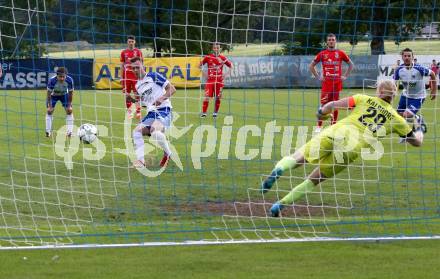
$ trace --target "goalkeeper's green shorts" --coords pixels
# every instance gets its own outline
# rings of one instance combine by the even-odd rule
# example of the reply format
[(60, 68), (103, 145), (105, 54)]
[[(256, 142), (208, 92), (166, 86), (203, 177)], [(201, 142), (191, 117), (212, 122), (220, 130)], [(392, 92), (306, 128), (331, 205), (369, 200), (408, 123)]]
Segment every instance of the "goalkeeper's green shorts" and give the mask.
[(346, 168), (348, 165), (359, 157), (363, 144), (359, 143), (349, 151), (339, 150), (335, 150), (334, 139), (326, 133), (321, 133), (313, 138), (297, 151), (304, 155), (305, 160), (309, 163), (319, 166), (321, 173), (329, 178), (337, 174)]

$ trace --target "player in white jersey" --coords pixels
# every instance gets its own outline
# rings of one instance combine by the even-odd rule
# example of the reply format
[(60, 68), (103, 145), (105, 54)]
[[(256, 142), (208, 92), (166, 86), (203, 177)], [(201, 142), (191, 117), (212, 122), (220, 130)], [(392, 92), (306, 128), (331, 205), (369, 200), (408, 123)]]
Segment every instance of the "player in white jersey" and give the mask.
[(164, 155), (160, 163), (161, 168), (166, 166), (171, 156), (171, 149), (164, 133), (165, 129), (170, 127), (172, 120), (172, 106), (169, 98), (176, 92), (175, 88), (164, 76), (159, 73), (155, 72), (146, 73), (139, 57), (136, 57), (131, 60), (132, 71), (136, 74), (138, 80), (135, 86), (140, 98), (141, 107), (147, 107), (147, 114), (133, 131), (133, 137), (137, 161), (133, 162), (136, 168), (141, 168), (145, 167), (144, 150), (144, 141), (143, 136), (149, 136), (152, 143), (161, 147), (164, 151)]
[(437, 93), (437, 87), (435, 75), (431, 70), (423, 66), (413, 62), (414, 57), (411, 49), (406, 48), (401, 52), (403, 63), (396, 68), (393, 78), (396, 82), (400, 80), (403, 86), (403, 90), (400, 99), (397, 111), (405, 118), (411, 118), (416, 116), (418, 111), (420, 110), (426, 97), (425, 81), (422, 79), (426, 76), (430, 76), (431, 90), (430, 99), (434, 100)]

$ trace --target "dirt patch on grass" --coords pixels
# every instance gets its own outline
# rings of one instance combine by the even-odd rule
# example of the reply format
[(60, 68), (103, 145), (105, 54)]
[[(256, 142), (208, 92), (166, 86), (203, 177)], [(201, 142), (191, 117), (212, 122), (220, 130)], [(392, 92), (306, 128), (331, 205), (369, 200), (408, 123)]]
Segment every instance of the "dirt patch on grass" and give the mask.
[[(214, 201), (186, 203), (180, 204), (174, 207), (170, 206), (166, 206), (165, 209), (170, 213), (174, 211), (182, 213), (191, 213), (197, 215), (222, 215), (263, 217), (270, 216), (270, 208), (273, 204), (266, 201), (261, 200), (250, 202), (246, 201), (228, 202), (212, 202)], [(283, 210), (283, 216), (292, 218), (297, 217), (314, 217), (323, 216), (331, 213), (332, 209), (329, 207), (313, 205), (300, 205), (288, 206)]]

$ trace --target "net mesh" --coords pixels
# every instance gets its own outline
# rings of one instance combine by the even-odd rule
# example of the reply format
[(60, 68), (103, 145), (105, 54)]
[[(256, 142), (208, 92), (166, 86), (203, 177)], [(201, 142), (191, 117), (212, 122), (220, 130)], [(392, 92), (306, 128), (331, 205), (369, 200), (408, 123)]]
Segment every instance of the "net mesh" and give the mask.
[[(422, 149), (399, 143), (396, 135), (383, 138), (384, 155), (378, 160), (354, 162), (343, 172), (320, 185), (293, 206), (287, 206), (282, 218), (272, 218), (269, 210), (272, 204), (298, 185), (314, 167), (309, 165), (284, 173), (269, 193), (262, 195), (260, 185), (278, 160), (296, 150), (312, 137), (321, 86), (310, 74), (308, 66), (315, 54), (322, 50), (327, 33), (336, 33), (339, 46), (349, 54), (356, 66), (352, 76), (345, 81), (342, 97), (359, 93), (374, 95), (376, 78), (390, 78), (400, 51), (406, 47), (412, 48), (421, 64), (429, 67), (439, 50), (438, 1), (227, 1), (223, 0), (207, 1), (82, 1), (11, 1), (0, 1), (0, 43), (3, 74), (0, 80), (0, 246), (17, 246), (156, 243), (207, 240), (211, 241), (296, 240), (330, 237), (340, 238), (440, 236), (437, 134), (436, 102), (427, 99), (421, 111), (429, 128)], [(173, 124), (165, 133), (176, 156), (165, 170), (158, 166), (163, 152), (145, 138), (147, 170), (133, 169), (134, 151), (132, 132), (139, 120), (128, 117), (120, 83), (122, 75), (120, 52), (126, 48), (127, 35), (135, 35), (137, 47), (142, 51), (147, 72), (156, 71), (166, 76), (178, 89), (173, 98)], [(67, 68), (75, 83), (73, 104), (74, 136), (66, 139), (65, 112), (60, 103), (55, 107), (52, 137), (45, 138), (46, 83), (62, 65)], [(202, 75), (207, 69), (198, 67), (202, 57), (209, 53), (214, 42), (220, 43), (223, 54), (233, 62), (233, 69), (228, 69), (218, 118), (210, 117), (215, 103), (211, 100), (206, 118), (199, 117), (205, 94), (206, 78)], [(88, 146), (75, 137), (79, 125), (90, 122), (99, 129), (98, 140)]]

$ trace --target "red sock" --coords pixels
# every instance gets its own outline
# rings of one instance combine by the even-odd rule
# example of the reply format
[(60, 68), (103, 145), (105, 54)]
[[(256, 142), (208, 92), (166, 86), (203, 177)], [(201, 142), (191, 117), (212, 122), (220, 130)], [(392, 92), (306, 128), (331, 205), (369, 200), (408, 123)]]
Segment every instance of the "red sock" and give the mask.
[(126, 99), (126, 107), (127, 109), (131, 107), (132, 103), (131, 101), (127, 101)]
[(139, 113), (141, 111), (141, 107), (139, 102), (137, 102), (136, 105), (136, 113)]
[(219, 109), (221, 101), (221, 100), (220, 98), (216, 98), (215, 103), (215, 108), (214, 112), (217, 113)]
[(317, 127), (321, 128), (323, 123), (323, 121), (322, 120), (318, 120)]
[(333, 116), (332, 123), (330, 124), (335, 124), (337, 122), (338, 114), (338, 110), (336, 110), (333, 112)]
[(208, 108), (209, 102), (209, 100), (204, 100), (203, 103), (202, 109), (202, 113), (206, 113)]

